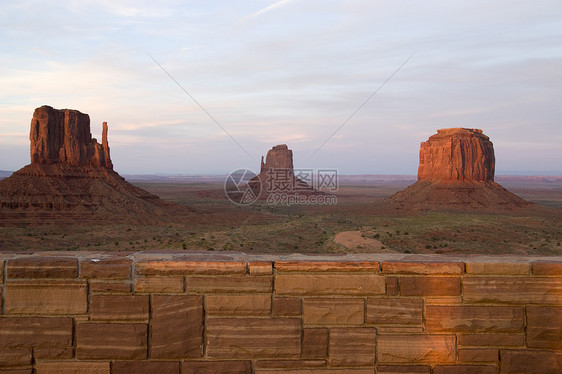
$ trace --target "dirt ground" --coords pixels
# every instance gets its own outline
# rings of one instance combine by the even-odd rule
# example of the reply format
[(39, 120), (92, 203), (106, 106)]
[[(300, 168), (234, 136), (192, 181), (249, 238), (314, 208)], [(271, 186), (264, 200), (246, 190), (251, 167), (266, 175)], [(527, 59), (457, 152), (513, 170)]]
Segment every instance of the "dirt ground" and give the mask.
[(343, 179), (336, 194), (337, 205), (271, 205), (264, 201), (245, 206), (238, 206), (228, 200), (223, 190), (224, 182), (219, 179), (206, 178), (185, 180), (151, 180), (131, 181), (136, 185), (166, 200), (188, 208), (191, 213), (184, 218), (162, 224), (136, 224), (132, 223), (84, 224), (77, 222), (61, 225), (47, 221), (16, 225), (0, 221), (0, 251), (72, 250), (131, 251), (170, 249), (181, 251), (237, 251), (249, 253), (348, 253), (381, 252), (459, 254), (505, 254), (562, 255), (562, 178), (498, 178), (498, 182), (511, 191), (536, 204), (528, 208), (501, 212), (428, 211), (415, 213), (389, 210), (380, 202), (414, 181), (406, 179), (392, 180), (366, 176)]

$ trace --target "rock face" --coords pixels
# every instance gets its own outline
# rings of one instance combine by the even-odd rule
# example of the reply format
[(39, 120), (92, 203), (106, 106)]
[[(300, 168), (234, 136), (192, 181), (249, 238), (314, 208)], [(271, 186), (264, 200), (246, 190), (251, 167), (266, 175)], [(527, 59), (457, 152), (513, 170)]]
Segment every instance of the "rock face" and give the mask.
[(260, 173), (249, 182), (249, 185), (255, 195), (263, 199), (273, 193), (296, 194), (301, 194), (305, 195), (312, 194), (320, 194), (321, 192), (315, 191), (312, 185), (298, 178), (294, 172), (293, 157), (293, 153), (286, 144), (281, 144), (273, 147), (268, 151), (264, 163), (264, 158), (262, 155)]
[(439, 209), (448, 210), (475, 210), (486, 209), (491, 210), (520, 208), (531, 204), (494, 182), (495, 160), (493, 145), (487, 136), (479, 129), (456, 128), (441, 129), (426, 141), (421, 143), (420, 152), (420, 161), (418, 171), (418, 181), (404, 190), (396, 193), (388, 200), (392, 203), (398, 204), (397, 209), (410, 210), (435, 210)]
[(178, 216), (189, 211), (184, 212), (178, 207), (164, 202), (154, 195), (129, 183), (117, 173), (113, 169), (107, 137), (108, 131), (107, 123), (103, 123), (102, 144), (91, 137), (89, 116), (78, 111), (68, 109), (58, 110), (48, 106), (42, 106), (34, 111), (31, 123), (30, 136), (31, 163), (0, 182), (0, 222), (7, 224), (34, 223), (47, 221), (71, 223), (82, 222), (122, 222), (126, 221), (145, 222), (177, 221)]
[(90, 134), (90, 119), (88, 115), (75, 110), (66, 109), (58, 110), (48, 106), (42, 106), (34, 111), (31, 123), (30, 138), (31, 163), (47, 164), (60, 163), (72, 166), (92, 166), (113, 169), (107, 138), (108, 127), (106, 122), (103, 123), (102, 145)]
[(261, 162), (261, 169), (260, 173), (265, 172), (270, 169), (287, 169), (292, 172), (294, 170), (293, 161), (293, 154), (286, 144), (283, 144), (272, 147), (272, 149), (267, 152), (265, 164), (263, 156)]
[(432, 136), (425, 142), (421, 142), (420, 153), (420, 159), (418, 173), (418, 181), (442, 182), (489, 181), (494, 181), (495, 160), (493, 144), (485, 134), (479, 129), (455, 128), (437, 130), (437, 134)]

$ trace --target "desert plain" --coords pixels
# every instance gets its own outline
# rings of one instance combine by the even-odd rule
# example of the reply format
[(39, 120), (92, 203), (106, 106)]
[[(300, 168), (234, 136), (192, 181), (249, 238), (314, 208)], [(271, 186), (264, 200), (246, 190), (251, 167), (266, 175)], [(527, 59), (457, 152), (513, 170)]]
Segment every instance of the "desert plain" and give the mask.
[(424, 211), (394, 210), (385, 204), (385, 199), (415, 182), (415, 176), (340, 175), (335, 205), (273, 205), (260, 201), (244, 206), (233, 204), (224, 193), (225, 176), (137, 176), (125, 176), (127, 180), (168, 202), (179, 205), (176, 219), (146, 222), (138, 217), (107, 222), (49, 220), (36, 217), (0, 221), (0, 251), (68, 251), (72, 250), (127, 251), (164, 250), (216, 252), (231, 251), (250, 253), (322, 253), (327, 254), (395, 252), (401, 253), (472, 254), (526, 254), (555, 256), (562, 254), (562, 177), (497, 176), (495, 180), (512, 192), (534, 204), (526, 208), (498, 211)]

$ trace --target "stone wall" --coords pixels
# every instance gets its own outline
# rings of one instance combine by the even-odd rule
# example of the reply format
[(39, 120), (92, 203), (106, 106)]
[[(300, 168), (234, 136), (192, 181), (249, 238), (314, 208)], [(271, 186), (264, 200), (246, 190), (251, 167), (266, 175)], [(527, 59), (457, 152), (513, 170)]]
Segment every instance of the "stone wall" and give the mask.
[(113, 373), (175, 373), (320, 374), (425, 373), (429, 374), (560, 373), (562, 365), (562, 258), (500, 257), (445, 257), (417, 255), (351, 255), (342, 257), (270, 256), (252, 256), (240, 254), (218, 254), (147, 253), (119, 254), (79, 253), (0, 254), (2, 313), (0, 320), (0, 373)]

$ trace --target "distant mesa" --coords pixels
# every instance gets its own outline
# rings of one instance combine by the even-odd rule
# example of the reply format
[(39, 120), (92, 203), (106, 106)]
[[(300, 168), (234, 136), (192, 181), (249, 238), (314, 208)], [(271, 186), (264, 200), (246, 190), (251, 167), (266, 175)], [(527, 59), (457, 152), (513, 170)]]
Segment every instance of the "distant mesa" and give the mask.
[(129, 183), (113, 170), (108, 140), (108, 125), (104, 121), (101, 145), (90, 133), (90, 120), (89, 116), (76, 110), (66, 109), (58, 110), (48, 106), (43, 106), (35, 110), (31, 121), (30, 138), (31, 163), (0, 182), (0, 217), (2, 222), (33, 223), (52, 220), (57, 222), (64, 221), (70, 223), (92, 220), (101, 221), (126, 221), (147, 222), (171, 216), (172, 205), (164, 202), (154, 195)]
[(527, 206), (531, 204), (510, 192), (494, 181), (495, 165), (495, 158), (493, 144), (485, 134), (479, 129), (457, 128), (440, 129), (425, 142), (421, 142), (418, 173), (418, 181), (414, 184), (392, 196), (390, 200), (398, 204), (405, 209), (423, 210), (434, 209), (459, 209), (463, 210), (480, 209), (509, 209)]
[(494, 180), (495, 160), (493, 144), (485, 134), (479, 129), (455, 128), (450, 128), (439, 130), (425, 142), (420, 143), (420, 158), (418, 172), (418, 181), (423, 181), (443, 183), (486, 182)]
[(78, 111), (69, 109), (57, 110), (49, 106), (44, 106), (35, 109), (31, 123), (30, 136), (31, 163), (44, 164), (52, 164), (57, 163), (65, 165), (80, 167), (99, 167), (113, 169), (107, 137), (108, 129), (107, 123), (103, 122), (102, 145), (90, 134), (90, 121), (89, 116)]
[(270, 169), (286, 169), (294, 171), (293, 158), (293, 154), (286, 144), (281, 144), (273, 147), (268, 151), (264, 163), (264, 158), (262, 155), (261, 161), (261, 165), (260, 174), (266, 172)]
[(250, 180), (249, 185), (255, 195), (262, 199), (267, 198), (270, 194), (277, 193), (306, 195), (315, 194), (324, 194), (314, 189), (312, 184), (307, 183), (295, 175), (295, 171), (293, 163), (293, 153), (286, 144), (280, 144), (273, 147), (268, 151), (264, 163), (264, 158), (262, 155), (260, 173), (255, 177)]

